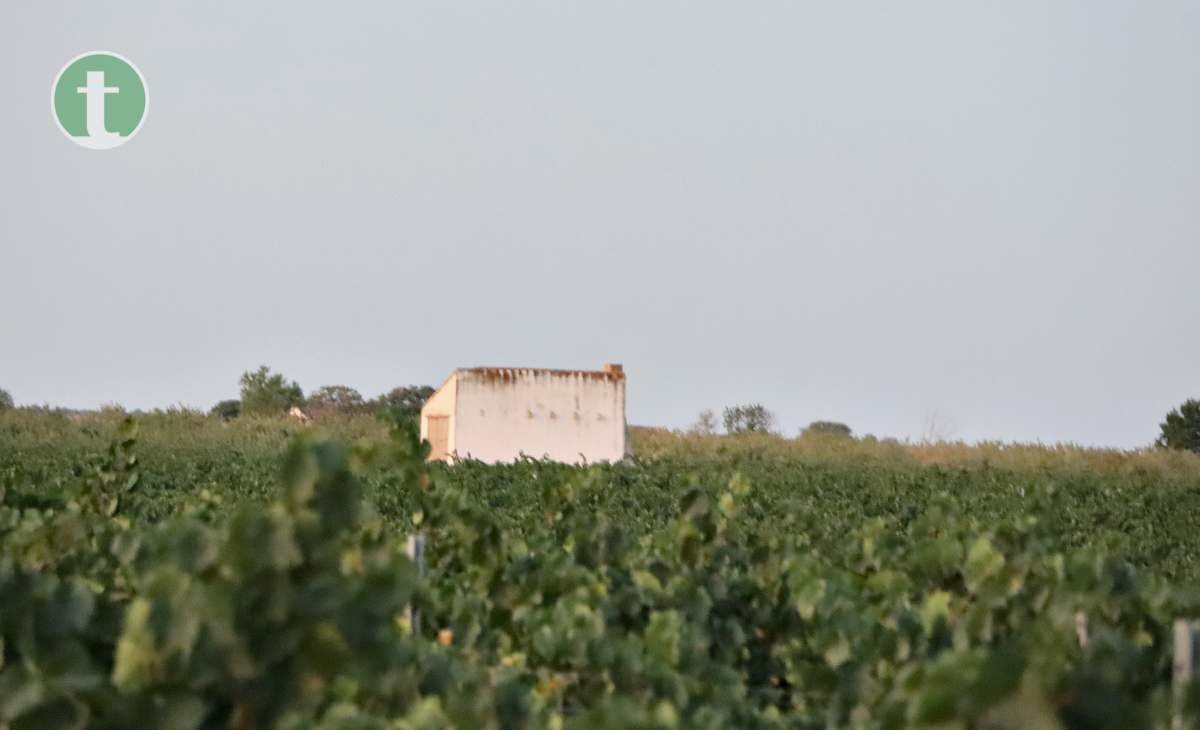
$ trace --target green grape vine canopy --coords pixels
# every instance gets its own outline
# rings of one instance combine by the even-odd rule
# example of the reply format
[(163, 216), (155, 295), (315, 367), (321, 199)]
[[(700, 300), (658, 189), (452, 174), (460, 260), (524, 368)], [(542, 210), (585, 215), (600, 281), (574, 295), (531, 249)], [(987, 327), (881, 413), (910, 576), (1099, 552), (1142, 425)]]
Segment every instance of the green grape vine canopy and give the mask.
[[(1088, 504), (1072, 488), (1046, 483), (948, 488), (946, 477), (876, 473), (860, 494), (819, 468), (751, 459), (737, 469), (720, 460), (575, 468), (530, 460), (503, 468), (473, 464), (427, 467), (411, 429), (353, 442), (312, 434), (292, 435), (280, 469), (237, 452), (160, 452), (143, 464), (136, 429), (128, 423), (102, 453), (67, 464), (11, 453), (0, 462), (0, 728), (395, 728), (1131, 728), (1168, 726), (1172, 709), (1171, 622), (1199, 607), (1185, 559), (1166, 577), (1152, 569), (1153, 527), (1130, 505), (1121, 535), (1085, 540)], [(423, 573), (406, 554), (407, 537), (419, 531), (427, 540)], [(1189, 685), (1178, 700), (1188, 722), (1197, 702)]]

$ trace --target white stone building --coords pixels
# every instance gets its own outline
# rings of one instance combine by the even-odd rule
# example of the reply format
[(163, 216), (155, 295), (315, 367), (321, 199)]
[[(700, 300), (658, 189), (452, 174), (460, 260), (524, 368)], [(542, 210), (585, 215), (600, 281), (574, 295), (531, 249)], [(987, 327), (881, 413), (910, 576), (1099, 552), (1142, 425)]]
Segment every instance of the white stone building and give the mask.
[(558, 370), (526, 368), (472, 368), (456, 370), (422, 407), (420, 428), (421, 438), (431, 443), (430, 460), (477, 459), (489, 463), (510, 462), (524, 455), (571, 463), (617, 461), (627, 454), (625, 407), (625, 375), (621, 365), (609, 364), (599, 371)]

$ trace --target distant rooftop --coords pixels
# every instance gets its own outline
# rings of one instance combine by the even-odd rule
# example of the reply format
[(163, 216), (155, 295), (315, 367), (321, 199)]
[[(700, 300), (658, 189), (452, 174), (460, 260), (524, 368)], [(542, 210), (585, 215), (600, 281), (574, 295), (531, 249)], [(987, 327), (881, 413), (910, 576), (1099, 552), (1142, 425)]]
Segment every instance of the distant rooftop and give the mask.
[(612, 380), (616, 381), (626, 379), (622, 364), (608, 363), (600, 370), (578, 370), (520, 367), (483, 367), (461, 368), (456, 372), (476, 374), (486, 379), (509, 380), (528, 375), (544, 375), (568, 377), (579, 377)]

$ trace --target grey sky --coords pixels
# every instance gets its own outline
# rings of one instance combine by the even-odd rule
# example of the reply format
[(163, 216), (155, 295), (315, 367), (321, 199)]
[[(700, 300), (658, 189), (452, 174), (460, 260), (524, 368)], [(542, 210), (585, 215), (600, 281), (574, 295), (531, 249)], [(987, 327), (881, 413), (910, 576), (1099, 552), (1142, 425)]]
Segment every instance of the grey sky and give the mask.
[[(5, 108), (0, 118), (0, 383), (19, 401), (66, 405), (203, 406), (234, 395), (240, 372), (267, 363), (308, 388), (342, 382), (369, 396), (402, 383), (439, 383), (453, 367), (484, 364), (577, 367), (624, 362), (632, 423), (684, 426), (703, 408), (757, 400), (772, 408), (789, 434), (813, 419), (842, 419), (859, 432), (918, 438), (934, 412), (947, 436), (1134, 446), (1150, 442), (1165, 411), (1200, 392), (1200, 4), (1193, 2), (585, 2), (50, 2), (14, 0), (0, 9)], [(138, 137), (115, 151), (86, 151), (64, 139), (48, 113), (49, 84), (68, 58), (96, 48), (126, 54), (148, 78), (151, 112)]]

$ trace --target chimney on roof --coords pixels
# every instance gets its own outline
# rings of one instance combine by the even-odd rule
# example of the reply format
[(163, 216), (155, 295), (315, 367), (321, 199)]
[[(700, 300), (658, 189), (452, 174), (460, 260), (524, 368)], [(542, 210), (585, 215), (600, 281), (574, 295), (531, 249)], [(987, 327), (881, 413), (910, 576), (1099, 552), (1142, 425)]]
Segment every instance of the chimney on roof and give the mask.
[(617, 375), (623, 375), (624, 373), (622, 364), (616, 363), (606, 363), (603, 369), (605, 373)]

